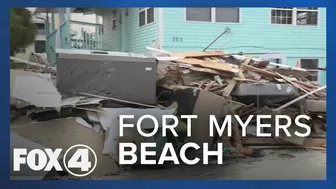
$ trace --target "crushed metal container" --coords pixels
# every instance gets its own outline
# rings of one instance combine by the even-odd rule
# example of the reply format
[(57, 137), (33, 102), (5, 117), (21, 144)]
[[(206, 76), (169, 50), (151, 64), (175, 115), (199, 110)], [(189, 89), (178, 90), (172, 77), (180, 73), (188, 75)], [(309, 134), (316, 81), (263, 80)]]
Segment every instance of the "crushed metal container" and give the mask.
[(106, 54), (95, 54), (73, 53), (58, 53), (57, 64), (57, 88), (62, 95), (70, 96), (74, 96), (81, 92), (86, 93), (136, 102), (147, 104), (156, 104), (156, 67), (157, 61), (155, 58), (151, 58), (119, 56), (113, 56)]
[(298, 88), (290, 84), (279, 84), (275, 83), (259, 84), (251, 84), (245, 83), (247, 84), (242, 84), (236, 85), (236, 86), (232, 92), (231, 95), (239, 99), (240, 102), (247, 103), (253, 103), (261, 105), (266, 105), (270, 103), (278, 103), (283, 102), (288, 100), (292, 97), (298, 96), (299, 94)]

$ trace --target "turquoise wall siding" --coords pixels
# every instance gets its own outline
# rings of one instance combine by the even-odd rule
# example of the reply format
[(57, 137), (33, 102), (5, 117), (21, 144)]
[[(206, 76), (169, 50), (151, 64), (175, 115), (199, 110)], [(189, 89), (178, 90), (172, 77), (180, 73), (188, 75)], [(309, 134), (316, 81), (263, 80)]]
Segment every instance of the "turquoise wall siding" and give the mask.
[[(189, 22), (185, 21), (185, 8), (164, 8), (164, 44), (163, 48), (168, 51), (201, 51), (217, 37), (228, 27), (232, 30), (230, 34), (224, 34), (217, 42), (213, 44), (209, 50), (220, 50), (232, 53), (237, 53), (242, 51), (245, 53), (254, 53), (267, 52), (284, 53), (287, 57), (287, 64), (294, 66), (299, 58), (318, 58), (320, 67), (326, 67), (326, 8), (320, 8), (319, 13), (319, 21), (318, 26), (292, 26), (270, 25), (270, 8), (240, 8), (240, 23), (227, 23)], [(325, 85), (326, 81), (325, 73), (321, 71), (319, 74), (320, 83)]]
[(141, 53), (147, 54), (151, 52), (146, 51), (144, 47), (151, 46), (154, 40), (159, 40), (159, 23), (158, 10), (156, 7), (154, 10), (154, 22), (144, 26), (140, 27), (139, 26), (139, 19), (138, 8), (129, 8), (128, 25), (129, 32), (128, 30), (128, 36), (129, 36), (127, 44), (130, 52)]
[[(154, 40), (158, 42), (161, 35), (164, 41), (161, 44), (164, 50), (171, 51), (201, 51), (217, 37), (229, 26), (231, 32), (223, 35), (220, 39), (209, 48), (209, 50), (221, 50), (226, 52), (235, 53), (241, 52), (248, 53), (284, 53), (287, 57), (287, 64), (294, 66), (302, 58), (314, 58), (319, 59), (319, 67), (326, 67), (326, 8), (320, 8), (319, 13), (319, 22), (318, 26), (302, 26), (270, 25), (270, 8), (240, 8), (240, 23), (220, 23), (198, 22), (189, 22), (185, 21), (185, 8), (163, 8), (163, 18), (159, 19), (159, 9), (155, 8), (155, 14), (154, 23), (145, 26), (139, 27), (139, 19), (138, 8), (128, 8), (128, 15), (125, 14), (126, 9), (118, 8), (117, 11), (118, 25), (117, 30), (112, 30), (112, 9), (104, 9), (102, 16), (104, 28), (103, 45), (103, 50), (114, 51), (124, 51), (147, 54), (152, 53), (144, 49), (147, 46), (152, 46)], [(319, 80), (320, 84), (326, 84), (326, 73), (323, 71), (319, 71)], [(121, 24), (125, 24), (123, 32)], [(163, 20), (163, 24), (159, 23)]]
[[(114, 9), (100, 9), (99, 11), (99, 15), (101, 15), (103, 19), (103, 33), (102, 40), (103, 46), (102, 44), (102, 49), (108, 51), (118, 51), (119, 49), (118, 31), (119, 27), (117, 27), (117, 30), (113, 30), (112, 27), (112, 10)], [(119, 15), (118, 12), (121, 12), (117, 8), (117, 15)]]
[[(117, 16), (118, 22), (117, 29), (112, 30), (112, 9), (104, 9), (99, 11), (99, 15), (101, 15), (103, 19), (103, 28), (104, 32), (103, 39), (103, 50), (110, 51), (123, 51), (147, 54), (151, 53), (144, 49), (147, 46), (151, 46), (154, 40), (159, 40), (159, 28), (158, 9), (154, 9), (154, 22), (144, 26), (139, 27), (139, 17), (138, 8), (128, 8), (128, 16), (126, 13), (126, 8), (117, 8)], [(126, 24), (123, 27), (122, 24)], [(123, 50), (123, 45), (125, 46)], [(122, 36), (125, 35), (125, 37)], [(125, 40), (125, 42), (122, 41)]]

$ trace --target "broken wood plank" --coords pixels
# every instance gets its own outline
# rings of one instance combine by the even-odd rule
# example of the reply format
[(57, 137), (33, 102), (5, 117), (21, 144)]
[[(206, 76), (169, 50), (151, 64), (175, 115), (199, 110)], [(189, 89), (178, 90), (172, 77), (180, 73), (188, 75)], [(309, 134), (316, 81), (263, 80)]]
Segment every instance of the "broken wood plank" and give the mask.
[(251, 61), (251, 57), (248, 57), (241, 63), (240, 68), (238, 73), (238, 77), (241, 79), (245, 79), (244, 72), (244, 67), (242, 66), (247, 65), (249, 65), (247, 64)]
[(221, 89), (225, 87), (227, 85), (222, 85), (218, 86), (215, 86), (209, 89), (210, 92), (214, 92)]
[(226, 72), (222, 72), (207, 68), (191, 67), (187, 68), (192, 71), (199, 72), (207, 73), (211, 74), (218, 75), (226, 77), (233, 77), (233, 74)]
[(273, 77), (277, 77), (278, 76), (274, 73), (264, 69), (257, 68), (253, 66), (247, 65), (242, 65), (244, 68), (260, 74), (261, 74)]
[(311, 89), (315, 89), (319, 86), (313, 85), (311, 85), (307, 83), (300, 81), (293, 81), (296, 83), (304, 86)]
[(206, 86), (205, 90), (208, 91), (209, 91), (209, 90), (216, 82), (217, 81), (212, 81)]
[[(269, 65), (273, 66), (277, 66), (285, 69), (289, 69), (303, 71), (307, 71), (304, 69), (292, 66), (281, 64), (276, 63), (272, 62), (269, 62)], [(243, 60), (247, 57), (243, 56), (237, 55), (232, 55), (235, 59)], [(266, 61), (264, 60), (254, 58), (251, 59), (254, 61), (259, 62)]]
[[(277, 82), (284, 83), (288, 82), (287, 81), (283, 79), (278, 78), (274, 78)], [(286, 78), (290, 81), (293, 82), (297, 81), (297, 79), (295, 78)]]
[(271, 69), (271, 71), (276, 72), (282, 75), (287, 76), (292, 76), (298, 78), (303, 78), (307, 76), (308, 76), (308, 74), (309, 72), (297, 70), (284, 69), (278, 68), (275, 68)]
[[(309, 93), (311, 91), (307, 91), (307, 90), (303, 88), (299, 85), (293, 82), (289, 79), (288, 78), (288, 77), (282, 75), (276, 72), (277, 75), (289, 83), (295, 86), (306, 93)], [(312, 93), (311, 95), (315, 97), (314, 93), (313, 95)]]
[(214, 75), (214, 79), (221, 87), (223, 85), (222, 78), (221, 80), (220, 76), (216, 75), (215, 77)]
[(172, 57), (177, 57), (194, 58), (206, 57), (215, 56), (223, 56), (227, 55), (227, 54), (221, 51), (214, 51), (212, 52), (182, 52), (170, 53), (168, 54)]
[(216, 63), (225, 63), (224, 60), (219, 57), (211, 57), (212, 61)]
[(301, 100), (312, 94), (314, 94), (326, 88), (326, 86), (322, 86), (324, 87), (321, 87), (315, 90), (305, 94), (306, 95), (303, 95), (283, 105), (273, 110), (273, 111), (277, 111), (275, 112), (282, 110), (282, 109), (287, 107), (295, 103), (296, 102)]
[(261, 75), (257, 73), (250, 70), (247, 70), (247, 75), (251, 77), (255, 80), (259, 80), (258, 81), (261, 79)]
[(232, 91), (235, 87), (237, 83), (237, 79), (236, 81), (235, 78), (229, 81), (227, 86), (226, 87), (223, 91), (222, 96), (227, 97), (229, 97)]
[[(315, 89), (317, 88), (313, 88), (313, 89), (300, 84), (296, 82), (293, 83), (295, 83), (302, 88), (309, 92)], [(316, 94), (320, 94), (321, 95), (320, 93), (316, 93)]]
[(177, 61), (185, 64), (198, 65), (207, 68), (223, 71), (234, 73), (238, 73), (239, 71), (238, 66), (236, 65), (225, 63), (212, 63), (207, 61), (191, 58), (188, 58), (180, 60)]

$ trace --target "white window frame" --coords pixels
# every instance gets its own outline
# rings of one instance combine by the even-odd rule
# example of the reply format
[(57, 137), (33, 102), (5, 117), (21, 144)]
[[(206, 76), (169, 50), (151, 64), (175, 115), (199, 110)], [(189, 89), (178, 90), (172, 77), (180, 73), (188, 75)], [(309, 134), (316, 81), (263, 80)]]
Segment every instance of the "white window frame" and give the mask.
[[(16, 52), (18, 54), (25, 54), (27, 52), (26, 48), (18, 48)], [(24, 51), (24, 52), (23, 53), (23, 51)]]
[[(213, 8), (212, 6), (211, 11), (211, 21), (191, 21), (187, 20), (187, 8), (184, 8), (184, 20), (185, 22), (198, 23), (210, 23), (227, 24), (240, 24), (241, 22), (241, 8), (238, 8), (239, 12), (239, 17), (238, 22), (216, 22), (216, 8)], [(237, 8), (235, 7), (227, 7), (230, 8)], [(225, 7), (220, 7), (223, 8)]]
[(302, 68), (302, 60), (317, 60), (317, 68), (315, 69), (308, 69), (304, 68), (302, 69), (306, 69), (308, 72), (311, 71), (318, 73), (316, 74), (317, 76), (317, 80), (316, 81), (312, 81), (310, 82), (318, 83), (319, 81), (319, 69), (320, 59), (316, 58), (300, 58), (300, 67)]
[[(117, 10), (113, 10), (112, 13), (112, 30), (116, 30), (118, 27), (117, 12)], [(116, 23), (115, 25), (115, 29), (114, 27), (114, 23), (113, 25), (114, 21)]]
[[(147, 7), (143, 8), (138, 8), (138, 17), (139, 19), (138, 24), (140, 28), (143, 27), (150, 25), (154, 23), (155, 23), (155, 8), (153, 7)], [(151, 8), (153, 8), (154, 14), (153, 12), (154, 16), (153, 21), (154, 22), (148, 23), (148, 16), (147, 18), (148, 10)], [(145, 24), (141, 26), (140, 25), (140, 12), (144, 12), (143, 11), (145, 12)]]
[[(269, 22), (271, 25), (280, 26), (291, 26), (308, 27), (318, 27), (320, 22), (320, 8), (318, 8), (315, 10), (305, 9), (293, 7), (291, 10), (292, 11), (292, 24), (286, 24), (272, 23), (272, 10), (290, 10), (290, 9), (277, 8), (275, 7), (269, 9)], [(317, 24), (315, 25), (297, 25), (297, 13), (298, 11), (302, 11), (317, 12)]]

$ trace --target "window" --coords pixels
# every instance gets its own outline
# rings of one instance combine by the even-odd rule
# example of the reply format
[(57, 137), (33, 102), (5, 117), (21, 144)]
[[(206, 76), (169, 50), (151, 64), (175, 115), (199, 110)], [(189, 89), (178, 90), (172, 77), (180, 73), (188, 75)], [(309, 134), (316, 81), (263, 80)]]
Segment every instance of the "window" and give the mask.
[(20, 48), (16, 50), (16, 53), (26, 53), (26, 49), (24, 48)]
[(292, 8), (288, 8), (285, 7), (283, 8), (272, 9), (271, 12), (271, 20), (272, 24), (293, 24), (293, 10)]
[(310, 8), (306, 7), (300, 8), (278, 7), (280, 8), (272, 8), (271, 11), (271, 23), (273, 24), (294, 25), (317, 25), (318, 23), (318, 8)]
[(118, 11), (114, 10), (112, 12), (112, 30), (118, 29), (117, 28), (117, 12)]
[(297, 8), (297, 14), (296, 12), (297, 17), (297, 21), (296, 24), (299, 25), (317, 25), (318, 21), (318, 9), (316, 8)]
[(139, 8), (139, 25), (140, 27), (143, 26), (147, 25), (154, 22), (154, 8)]
[(46, 42), (44, 41), (36, 41), (35, 44), (35, 53), (42, 53), (46, 52)]
[(45, 31), (44, 24), (40, 23), (38, 23), (36, 24), (37, 28), (37, 35), (45, 35)]
[(209, 22), (214, 22), (233, 23), (239, 23), (240, 17), (240, 9), (238, 8), (186, 8), (186, 21), (190, 21)]
[(301, 59), (300, 64), (301, 64), (301, 68), (302, 68), (306, 69), (309, 73), (309, 74), (306, 78), (311, 81), (317, 82), (318, 80), (318, 74), (319, 60), (317, 59)]
[(215, 21), (218, 22), (238, 23), (239, 23), (239, 8), (215, 8)]
[(186, 8), (186, 20), (189, 21), (198, 21), (211, 22), (212, 18), (211, 17), (211, 8)]

